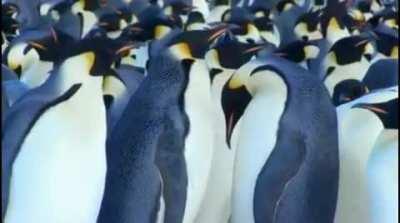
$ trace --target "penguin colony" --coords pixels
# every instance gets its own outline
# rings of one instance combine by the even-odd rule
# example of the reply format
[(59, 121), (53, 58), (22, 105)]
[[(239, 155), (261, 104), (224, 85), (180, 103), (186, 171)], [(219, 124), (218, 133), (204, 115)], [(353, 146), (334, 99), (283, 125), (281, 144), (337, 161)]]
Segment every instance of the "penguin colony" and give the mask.
[(394, 223), (398, 220), (398, 2), (389, 0), (220, 0), (213, 1), (201, 0), (4, 0), (2, 5), (2, 220), (6, 223), (356, 223)]

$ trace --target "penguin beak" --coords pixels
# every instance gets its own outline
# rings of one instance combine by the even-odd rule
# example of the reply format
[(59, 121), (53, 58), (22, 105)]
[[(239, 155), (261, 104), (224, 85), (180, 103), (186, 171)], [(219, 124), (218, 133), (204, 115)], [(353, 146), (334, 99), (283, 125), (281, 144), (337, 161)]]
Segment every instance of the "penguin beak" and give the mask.
[(137, 46), (134, 44), (128, 44), (130, 45), (126, 45), (118, 49), (115, 54), (118, 56), (124, 57), (125, 56), (129, 55), (130, 50), (135, 48)]
[(366, 104), (358, 104), (352, 107), (355, 108), (360, 108), (367, 109), (375, 113), (385, 114), (389, 113), (387, 111), (378, 107)]
[(29, 44), (30, 45), (35, 48), (40, 49), (45, 51), (46, 50), (48, 49), (43, 45), (39, 43), (32, 41), (30, 41)]
[(211, 30), (211, 33), (208, 39), (208, 42), (212, 42), (213, 41), (227, 32), (230, 28), (231, 27), (227, 24), (224, 24), (220, 25)]
[(259, 44), (244, 51), (243, 53), (245, 54), (257, 52), (265, 48), (270, 44), (267, 43), (265, 44)]
[(233, 131), (236, 125), (240, 119), (252, 98), (251, 94), (249, 93), (244, 85), (238, 88), (232, 89), (229, 86), (229, 80), (223, 88), (221, 102), (225, 117), (226, 125), (226, 142), (229, 148), (231, 148), (231, 139)]

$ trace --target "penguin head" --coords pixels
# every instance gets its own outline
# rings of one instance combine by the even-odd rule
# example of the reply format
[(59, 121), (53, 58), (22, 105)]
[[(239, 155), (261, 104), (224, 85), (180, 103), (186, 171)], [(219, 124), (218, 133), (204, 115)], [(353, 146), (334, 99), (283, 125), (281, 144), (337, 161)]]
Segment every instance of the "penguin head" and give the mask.
[[(113, 62), (125, 55), (127, 51), (135, 47), (134, 43), (117, 40), (110, 39), (104, 36), (95, 36), (93, 37), (85, 38), (78, 42), (71, 45), (65, 52), (62, 56), (66, 61), (71, 60), (79, 60), (75, 63), (85, 64), (85, 67), (89, 74), (93, 76), (102, 76), (106, 75), (109, 71)], [(103, 46), (107, 46), (106, 48)]]
[(264, 44), (248, 43), (243, 43), (239, 41), (231, 34), (227, 33), (217, 41), (215, 45), (206, 53), (205, 59), (210, 72), (210, 76), (211, 82), (219, 74), (225, 70), (228, 69), (233, 71), (236, 70), (256, 56), (259, 51), (265, 49), (268, 44), (262, 43)]
[(340, 40), (335, 43), (331, 48), (325, 58), (324, 64), (326, 73), (326, 75), (330, 75), (334, 70), (338, 66), (342, 66), (354, 63), (357, 63), (364, 59), (371, 61), (375, 51), (374, 47), (369, 38), (360, 36), (351, 36), (353, 37), (348, 37)]
[(319, 54), (320, 50), (317, 45), (310, 43), (312, 42), (299, 41), (295, 41), (280, 49), (276, 50), (274, 54), (275, 54), (288, 60), (298, 63), (305, 61), (306, 61), (317, 58)]
[(20, 42), (12, 45), (7, 48), (5, 53), (6, 65), (12, 70), (19, 76), (29, 67), (36, 63), (40, 60), (38, 52), (33, 47), (34, 43), (30, 43)]
[(6, 49), (4, 53), (4, 57), (7, 65), (19, 75), (22, 73), (32, 65), (36, 64), (42, 61), (51, 62), (56, 62), (60, 59), (60, 55), (64, 48), (74, 40), (69, 36), (52, 28), (44, 34), (46, 35), (34, 39), (30, 38), (26, 40), (17, 40), (10, 45)]
[(293, 0), (285, 0), (281, 1), (278, 1), (280, 2), (276, 5), (276, 9), (279, 14), (286, 12), (290, 10), (296, 6), (297, 6), (297, 3)]
[(189, 13), (187, 21), (185, 25), (185, 30), (189, 31), (191, 30), (200, 29), (204, 29), (206, 26), (206, 22), (204, 17), (202, 13), (198, 11), (193, 11)]
[(236, 37), (237, 35), (238, 40), (242, 42), (253, 43), (262, 41), (261, 40), (261, 36), (259, 31), (257, 27), (255, 26), (254, 21), (254, 17), (252, 13), (248, 10), (241, 8), (235, 7), (225, 12), (222, 17), (222, 22), (235, 25), (235, 27), (232, 27), (232, 32)]
[(378, 31), (374, 31), (377, 50), (377, 51), (385, 57), (396, 59), (398, 59), (398, 47), (399, 49), (398, 37), (390, 34)]
[[(19, 31), (20, 26), (19, 22), (15, 19), (11, 17), (6, 17), (2, 16), (2, 32), (8, 37), (15, 37), (15, 35), (19, 35), (20, 32)], [(10, 39), (9, 39), (10, 41), (12, 40)]]
[(361, 102), (356, 104), (352, 106), (352, 109), (364, 109), (369, 111), (376, 115), (379, 119), (385, 129), (393, 129), (398, 130), (398, 97), (397, 97), (390, 100), (373, 102)]
[(10, 2), (6, 2), (8, 3), (2, 3), (2, 16), (7, 17), (13, 18), (15, 19), (19, 13), (20, 9), (19, 9), (18, 5), (15, 4)]
[(122, 35), (127, 37), (130, 39), (144, 42), (149, 40), (156, 39), (161, 39), (169, 33), (175, 28), (181, 27), (180, 26), (179, 22), (174, 19), (174, 18), (170, 16), (166, 16), (159, 7), (147, 7), (145, 10), (138, 14), (138, 22), (128, 26), (124, 30)]
[(221, 101), (226, 123), (226, 141), (229, 147), (233, 131), (234, 128), (254, 96), (259, 92), (276, 88), (281, 88), (282, 84), (286, 84), (283, 79), (280, 71), (271, 65), (256, 66), (260, 64), (250, 62), (243, 66), (233, 74), (223, 88)]
[(192, 58), (200, 59), (204, 58), (205, 54), (209, 48), (211, 44), (221, 36), (228, 31), (230, 25), (224, 24), (205, 30), (198, 30), (182, 32), (170, 39), (167, 44), (170, 51), (175, 57), (181, 60), (184, 59), (194, 59)]
[(59, 21), (60, 19), (63, 15), (71, 10), (71, 5), (72, 7), (73, 2), (69, 1), (61, 1), (57, 3), (53, 5), (52, 5), (48, 3), (44, 3), (39, 5), (39, 12), (41, 16), (49, 16), (55, 21)]
[(111, 14), (106, 14), (102, 15), (99, 19), (98, 26), (104, 29), (108, 32), (111, 32), (121, 30), (127, 27), (129, 22), (130, 21), (125, 20), (122, 16), (116, 13), (109, 13)]
[(319, 40), (323, 38), (320, 21), (320, 17), (323, 11), (319, 10), (315, 10), (317, 11), (311, 11), (300, 16), (298, 20), (297, 19), (296, 24), (294, 28), (294, 32), (297, 37), (298, 38), (307, 41)]
[(332, 95), (333, 104), (336, 106), (343, 104), (356, 99), (368, 93), (369, 91), (366, 85), (363, 83), (357, 80), (353, 79), (349, 79), (342, 81), (336, 85), (333, 91), (333, 97)]
[(72, 12), (75, 13), (83, 11), (89, 11), (93, 12), (101, 8), (105, 7), (105, 3), (104, 1), (90, 0), (74, 0), (74, 2), (71, 7)]
[(170, 4), (166, 5), (165, 5), (163, 10), (165, 14), (166, 15), (171, 17), (175, 19), (173, 20), (181, 20), (179, 21), (183, 24), (187, 22), (188, 16), (191, 11), (195, 9), (195, 7), (182, 1), (177, 1)]

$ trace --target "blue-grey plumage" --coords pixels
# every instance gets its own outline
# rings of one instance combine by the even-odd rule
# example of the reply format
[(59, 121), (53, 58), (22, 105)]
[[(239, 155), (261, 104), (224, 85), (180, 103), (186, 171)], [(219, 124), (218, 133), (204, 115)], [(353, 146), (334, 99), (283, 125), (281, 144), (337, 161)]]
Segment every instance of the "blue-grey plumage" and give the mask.
[(25, 0), (9, 0), (6, 2), (13, 3), (18, 6), (19, 11), (17, 15), (16, 20), (21, 24), (20, 29), (22, 30), (36, 28), (39, 24), (40, 26), (40, 15), (38, 9), (37, 11), (37, 7), (39, 4), (39, 0), (23, 1)]
[(158, 168), (155, 163), (158, 141), (164, 129), (164, 121), (166, 117), (166, 109), (171, 105), (178, 102), (184, 84), (185, 76), (179, 62), (175, 60), (167, 53), (163, 53), (158, 56), (153, 57), (149, 64), (149, 73), (131, 98), (125, 110), (116, 125), (112, 134), (107, 141), (107, 160), (108, 166), (104, 196), (98, 219), (98, 223), (107, 222), (119, 222), (146, 223), (155, 222), (159, 219), (160, 199), (162, 179)]
[[(281, 222), (318, 223), (322, 222), (333, 223), (336, 204), (338, 185), (338, 140), (335, 108), (331, 103), (328, 93), (319, 79), (313, 75), (307, 75), (305, 71), (282, 61), (272, 59), (267, 64), (277, 69), (286, 81), (289, 93), (284, 112), (279, 123), (279, 129), (277, 133), (277, 142), (271, 154), (259, 175), (256, 188), (255, 207), (256, 222)], [(285, 162), (289, 165), (280, 165)]]
[(18, 80), (10, 80), (6, 81), (3, 81), (2, 84), (2, 89), (5, 91), (6, 95), (6, 99), (8, 106), (12, 106), (17, 100), (27, 92), (31, 89), (28, 86), (22, 82)]
[[(236, 162), (241, 159), (244, 153), (250, 153), (241, 148), (241, 142), (246, 142), (260, 149), (265, 146), (264, 151), (271, 150), (259, 172), (253, 172), (244, 167), (235, 169), (241, 176), (246, 178), (246, 175), (256, 176), (255, 188), (252, 188), (253, 183), (241, 188), (247, 190), (254, 190), (254, 196), (246, 198), (246, 205), (251, 204), (254, 208), (251, 212), (247, 207), (241, 206), (240, 196), (235, 199), (236, 193), (241, 191), (240, 187), (233, 191), (233, 208), (232, 222), (243, 222), (244, 219), (240, 207), (248, 209), (244, 216), (254, 216), (254, 219), (246, 219), (246, 221), (258, 223), (265, 222), (333, 223), (337, 199), (339, 162), (338, 161), (338, 145), (337, 126), (335, 108), (332, 104), (328, 93), (319, 78), (308, 73), (308, 71), (286, 60), (271, 55), (265, 62), (258, 60), (251, 62), (240, 69), (234, 75), (226, 87), (234, 91), (243, 91), (243, 86), (252, 96), (243, 117), (240, 135)], [(276, 131), (264, 129), (264, 135), (272, 131), (272, 141), (261, 142), (256, 133), (249, 133), (250, 128), (254, 130), (260, 130), (264, 127), (257, 127), (255, 123), (260, 123), (261, 117), (257, 118), (257, 122), (251, 122), (250, 112), (254, 115), (273, 111), (276, 106), (282, 106), (282, 114), (278, 118), (278, 123), (269, 122), (272, 126), (278, 126)], [(274, 99), (277, 104), (272, 107), (260, 103), (263, 97), (267, 98), (270, 91), (275, 93), (269, 96), (270, 100)], [(257, 161), (256, 154), (251, 156), (255, 160), (247, 162), (251, 169), (258, 169), (254, 163), (260, 164), (261, 160)], [(279, 91), (284, 91), (283, 98), (279, 101)], [(279, 82), (272, 82), (273, 78), (280, 78)], [(245, 179), (236, 178), (234, 184)], [(272, 148), (267, 148), (265, 144), (272, 144)], [(265, 117), (264, 120), (270, 120), (274, 117)], [(254, 79), (251, 85), (252, 75), (254, 75)], [(244, 160), (242, 164), (246, 164)]]
[(179, 102), (169, 106), (166, 112), (166, 118), (164, 122), (165, 129), (159, 139), (157, 147), (156, 163), (160, 170), (163, 182), (163, 194), (166, 208), (164, 218), (164, 223), (171, 223), (182, 222), (184, 215), (185, 207), (187, 196), (187, 187), (188, 183), (187, 170), (184, 152), (185, 139), (188, 129), (188, 120)]
[(2, 65), (2, 69), (1, 73), (2, 77), (2, 82), (10, 80), (16, 80), (18, 79), (17, 75), (6, 66), (3, 63)]
[(398, 71), (399, 73), (398, 60), (396, 59), (381, 59), (372, 64), (369, 68), (363, 80), (364, 84), (368, 87), (369, 90), (374, 90), (378, 89), (391, 87), (399, 85), (398, 84)]
[(121, 115), (129, 101), (130, 97), (132, 96), (139, 86), (144, 77), (144, 70), (140, 68), (127, 65), (122, 65), (114, 70), (116, 76), (106, 76), (103, 81), (103, 87), (105, 104), (107, 109), (107, 121), (108, 135), (111, 133), (114, 126), (121, 116)]
[(280, 34), (281, 38), (280, 46), (284, 46), (296, 40), (296, 36), (294, 34), (294, 29), (298, 18), (308, 10), (304, 7), (298, 6), (299, 5), (294, 5), (289, 10), (281, 12), (279, 15), (276, 15), (274, 22), (278, 29)]

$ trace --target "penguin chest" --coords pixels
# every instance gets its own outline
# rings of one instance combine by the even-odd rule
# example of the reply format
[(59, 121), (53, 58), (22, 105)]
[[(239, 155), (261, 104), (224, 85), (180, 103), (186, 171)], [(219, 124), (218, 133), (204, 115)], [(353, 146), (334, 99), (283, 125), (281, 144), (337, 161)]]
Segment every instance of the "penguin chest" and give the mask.
[(101, 88), (99, 87), (96, 93), (83, 86), (70, 99), (47, 109), (36, 122), (22, 144), (20, 151), (13, 165), (10, 189), (10, 199), (5, 221), (10, 222), (52, 222), (65, 223), (76, 222), (80, 223), (95, 222), (101, 202), (104, 186), (106, 168), (105, 145), (106, 131), (104, 106), (101, 97)]
[(337, 109), (338, 125), (339, 153), (340, 166), (339, 173), (339, 181), (338, 200), (335, 218), (335, 223), (346, 222), (368, 222), (370, 209), (368, 205), (364, 205), (369, 203), (368, 198), (366, 175), (368, 157), (370, 156), (374, 144), (383, 127), (379, 119), (371, 112), (361, 109), (350, 109), (347, 111), (343, 107)]
[(188, 133), (185, 140), (185, 149), (184, 154), (186, 162), (188, 178), (187, 199), (184, 220), (184, 222), (193, 222), (198, 212), (205, 192), (212, 160), (213, 147), (212, 115), (213, 113), (210, 86), (210, 81), (207, 68), (205, 62), (198, 59), (192, 66), (189, 75), (189, 81), (184, 96), (184, 101), (185, 111), (190, 123)]
[(237, 223), (246, 222), (250, 223), (254, 222), (254, 202), (256, 184), (258, 176), (274, 148), (277, 140), (277, 135), (279, 127), (279, 121), (283, 114), (287, 97), (286, 87), (282, 80), (273, 83), (281, 89), (273, 94), (266, 92), (255, 96), (250, 103), (245, 111), (240, 128), (238, 143), (235, 156), (233, 188), (233, 198), (232, 223)]
[(369, 158), (367, 170), (368, 180), (368, 189), (371, 206), (370, 213), (371, 219), (371, 223), (386, 222), (396, 222), (398, 219), (398, 130), (391, 129), (389, 130), (385, 129), (381, 133), (375, 143), (374, 148)]

